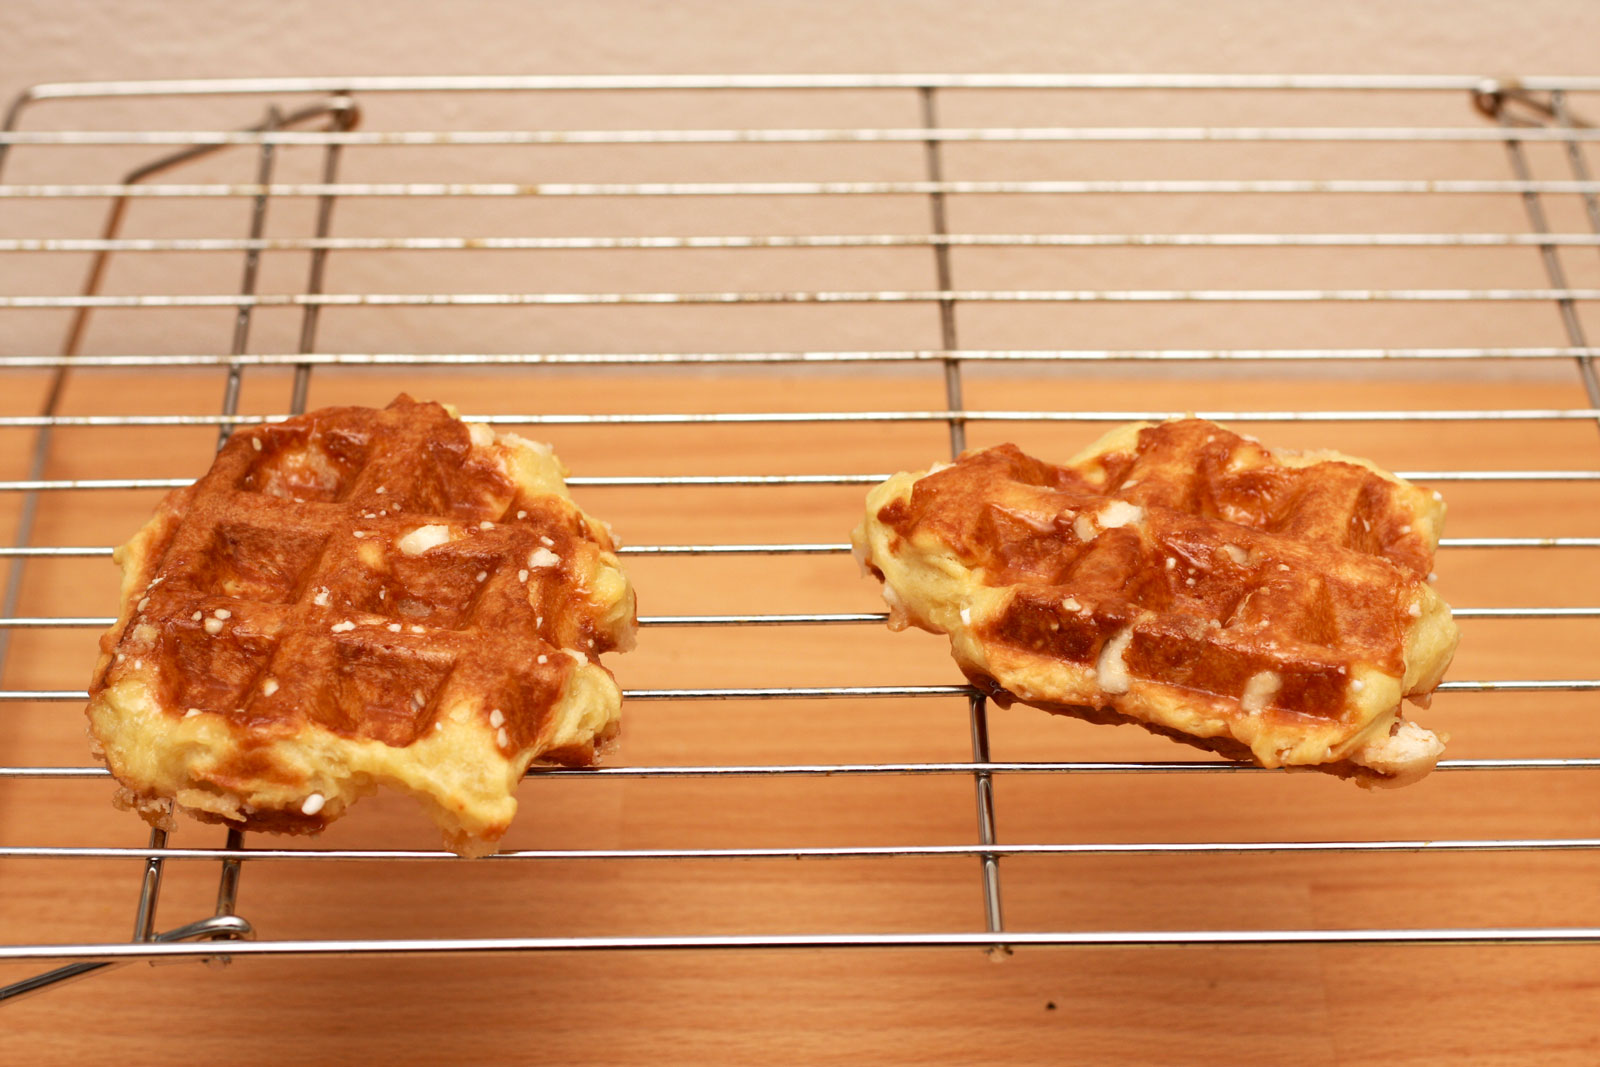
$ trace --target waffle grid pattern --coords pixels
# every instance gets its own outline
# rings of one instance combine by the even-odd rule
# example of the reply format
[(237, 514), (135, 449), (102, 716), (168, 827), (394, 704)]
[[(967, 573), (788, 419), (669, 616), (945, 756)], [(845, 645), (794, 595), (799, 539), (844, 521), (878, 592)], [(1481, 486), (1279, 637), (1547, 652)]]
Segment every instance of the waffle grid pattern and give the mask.
[[(135, 746), (182, 748), (194, 740), (182, 732), (183, 720), (206, 714), (226, 724), (225, 739), (185, 771), (195, 785), (254, 798), (271, 784), (310, 786), (335, 769), (263, 754), (262, 748), (286, 739), (335, 738), (334, 745), (374, 743), (404, 751), (458, 729), (483, 733), (496, 754), (480, 775), (513, 783), (533, 758), (584, 764), (593, 758), (595, 735), (567, 737), (575, 675), (619, 643), (614, 601), (591, 589), (609, 543), (564, 495), (537, 492), (501, 455), (533, 447), (518, 441), (501, 448), (482, 427), (467, 428), (441, 407), (400, 398), (387, 410), (335, 408), (235, 435), (200, 482), (171, 494), (148, 527), (121, 551), (129, 579), (124, 619), (106, 636), (106, 669), (92, 692), (94, 704), (126, 702), (129, 684), (152, 695), (162, 721), (122, 726), (136, 736), (101, 739), (110, 754)], [(314, 829), (343, 808), (312, 802), (310, 811), (246, 813), (245, 823), (279, 829)], [(458, 804), (417, 753), (412, 789), (445, 805)], [(172, 788), (140, 781), (112, 755), (112, 767), (135, 794), (171, 795)], [(103, 735), (109, 722), (91, 706), (91, 720)]]
[(1443, 507), (1432, 494), (1336, 454), (1278, 457), (1256, 443), (1201, 419), (1115, 430), (1064, 467), (1043, 463), (1008, 445), (977, 452), (923, 477), (899, 476), (873, 495), (858, 540), (905, 620), (952, 637), (957, 658), (968, 675), (1002, 700), (1115, 709), (1140, 721), (1209, 739), (1231, 734), (1265, 764), (1337, 762), (1393, 722), (1401, 695), (1426, 693), (1436, 685), (1456, 643), (1447, 608), (1426, 584)]

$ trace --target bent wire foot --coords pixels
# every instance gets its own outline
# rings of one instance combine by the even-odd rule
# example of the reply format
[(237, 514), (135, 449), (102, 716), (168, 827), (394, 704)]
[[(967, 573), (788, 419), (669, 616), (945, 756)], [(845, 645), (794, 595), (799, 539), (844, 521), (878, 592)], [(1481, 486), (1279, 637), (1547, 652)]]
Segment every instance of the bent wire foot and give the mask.
[[(207, 918), (153, 935), (150, 940), (156, 942), (252, 940), (255, 932), (248, 921), (236, 915), (222, 915)], [(64, 982), (74, 980), (105, 969), (123, 966), (132, 961), (91, 961), (71, 964), (0, 987), (0, 1005)], [(207, 964), (224, 965), (231, 960), (226, 954), (204, 957)]]

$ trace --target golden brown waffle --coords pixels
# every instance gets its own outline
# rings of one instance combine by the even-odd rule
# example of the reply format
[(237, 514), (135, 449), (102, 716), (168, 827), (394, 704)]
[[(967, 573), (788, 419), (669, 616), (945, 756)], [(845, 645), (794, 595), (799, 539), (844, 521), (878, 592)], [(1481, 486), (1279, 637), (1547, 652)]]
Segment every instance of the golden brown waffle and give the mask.
[(1208, 421), (1190, 419), (1119, 427), (1063, 467), (1040, 462), (1010, 444), (965, 454), (953, 465), (895, 476), (873, 490), (852, 540), (858, 556), (882, 583), (893, 629), (911, 624), (950, 637), (954, 659), (971, 680), (1005, 705), (1015, 700), (1099, 722), (1127, 722), (1264, 766), (1311, 766), (1376, 784), (1404, 784), (1431, 771), (1444, 747), (1440, 738), (1398, 715), (1402, 696), (1425, 704), (1453, 655), (1458, 635), (1448, 607), (1427, 583), (1444, 513), (1443, 500), (1363, 460), (1339, 454), (1274, 452)]
[(620, 692), (598, 655), (633, 645), (634, 592), (618, 565), (609, 531), (570, 502), (559, 461), (546, 446), (458, 421), (447, 408), (400, 397), (386, 409), (330, 408), (234, 434), (202, 479), (167, 496), (149, 523), (114, 554), (124, 570), (120, 619), (103, 637), (88, 707), (91, 736), (122, 788), (118, 802), (165, 826), (173, 804), (201, 819), (243, 828), (296, 833), (316, 832), (382, 783), (417, 796), (460, 854), (490, 852), (514, 815), (517, 783), (533, 761), (587, 764), (618, 723)]

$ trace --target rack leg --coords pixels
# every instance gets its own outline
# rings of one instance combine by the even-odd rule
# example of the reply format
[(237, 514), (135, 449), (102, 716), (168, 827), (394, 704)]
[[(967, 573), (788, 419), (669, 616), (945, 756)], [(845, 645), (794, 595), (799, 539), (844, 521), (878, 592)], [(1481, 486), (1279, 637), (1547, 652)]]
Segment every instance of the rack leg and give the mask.
[[(984, 851), (980, 855), (986, 923), (988, 931), (999, 934), (1004, 928), (1002, 910), (998, 855)], [(986, 769), (974, 772), (980, 842), (990, 847), (996, 843), (995, 808), (992, 775)], [(975, 693), (969, 700), (974, 762), (982, 764), (990, 762), (986, 697)], [(1012, 954), (1010, 946), (998, 942), (989, 948), (991, 959), (1002, 959)]]

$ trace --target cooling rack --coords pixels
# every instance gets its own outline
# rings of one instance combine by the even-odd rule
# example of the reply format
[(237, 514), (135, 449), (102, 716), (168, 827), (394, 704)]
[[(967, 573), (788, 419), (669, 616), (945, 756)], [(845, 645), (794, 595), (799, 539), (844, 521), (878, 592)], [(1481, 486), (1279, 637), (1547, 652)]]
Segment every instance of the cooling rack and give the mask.
[[(1596, 79), (1431, 77), (869, 76), (347, 78), (61, 84), (33, 88), (9, 110), (0, 149), (4, 591), (0, 609), (0, 964), (36, 969), (0, 989), (8, 1000), (129, 961), (674, 949), (935, 947), (1009, 953), (1037, 946), (1575, 944), (1600, 940), (1593, 642), (1600, 394), (1584, 317), (1600, 293), (1600, 189), (1587, 167)], [(155, 832), (140, 845), (83, 746), (82, 684), (115, 598), (106, 557), (163, 492), (196, 476), (218, 436), (327, 402), (381, 403), (399, 389), (456, 400), (471, 416), (555, 440), (586, 506), (614, 521), (644, 597), (640, 659), (613, 663), (626, 688), (626, 745), (602, 768), (532, 772), (520, 825), (494, 859), (461, 865), (423, 839), (405, 813), (368, 801), (319, 842)], [(1449, 494), (1455, 511), (1438, 566), (1465, 633), (1462, 656), (1428, 714), (1456, 733), (1454, 750), (1429, 782), (1370, 804), (1346, 784), (1240, 766), (1043, 714), (994, 713), (929, 639), (889, 633), (843, 542), (865, 488), (887, 474), (1005, 438), (1064, 456), (1113, 422), (1198, 410), (1288, 442), (1368, 453)], [(1393, 874), (1391, 863), (1498, 888), (1488, 899), (1463, 888), (1376, 913), (1393, 922), (1237, 901), (1226, 886)], [(1084, 910), (1059, 885), (1129, 897), (1172, 880), (1215, 887), (1211, 897)], [(336, 879), (377, 894), (407, 880), (406, 905), (320, 913), (309, 902)], [(626, 902), (614, 910), (508, 911), (491, 902), (536, 888), (568, 905), (603, 884)], [(437, 914), (465, 883), (489, 901), (475, 926)], [(180, 923), (157, 921), (164, 883), (188, 881)], [(646, 909), (641, 888), (664, 884), (696, 906)]]

